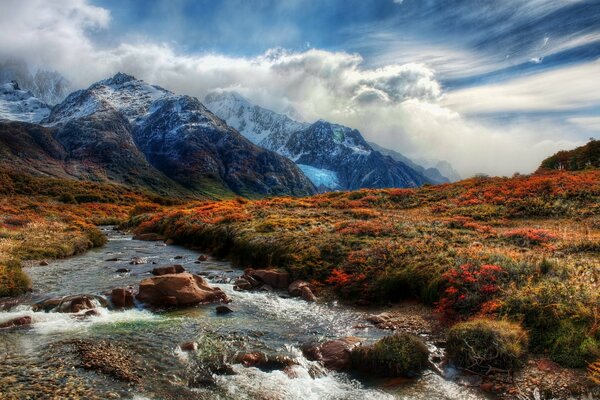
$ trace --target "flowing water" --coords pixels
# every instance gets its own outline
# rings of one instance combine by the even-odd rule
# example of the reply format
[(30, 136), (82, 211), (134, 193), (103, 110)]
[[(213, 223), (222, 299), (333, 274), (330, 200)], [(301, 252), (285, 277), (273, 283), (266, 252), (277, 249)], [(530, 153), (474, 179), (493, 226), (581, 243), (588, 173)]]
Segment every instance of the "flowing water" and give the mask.
[[(71, 314), (35, 312), (28, 305), (19, 305), (7, 311), (0, 311), (0, 323), (16, 317), (28, 315), (33, 319), (32, 328), (0, 331), (0, 398), (48, 398), (43, 389), (44, 385), (82, 385), (99, 398), (160, 399), (480, 399), (481, 395), (427, 370), (419, 379), (371, 381), (341, 373), (330, 372), (304, 358), (299, 348), (304, 343), (354, 335), (369, 340), (375, 340), (390, 333), (374, 328), (353, 328), (358, 324), (364, 324), (366, 313), (334, 303), (326, 304), (308, 303), (299, 299), (283, 297), (282, 293), (233, 291), (230, 281), (241, 274), (228, 263), (211, 259), (200, 264), (194, 263), (200, 253), (177, 246), (165, 246), (160, 243), (131, 240), (131, 236), (105, 228), (109, 241), (106, 246), (69, 259), (51, 262), (49, 266), (28, 268), (35, 290), (31, 300), (84, 293), (100, 295), (113, 288), (138, 284), (156, 265), (181, 264), (189, 271), (207, 276), (212, 285), (221, 287), (233, 300), (230, 306), (235, 312), (225, 315), (216, 315), (214, 305), (203, 305), (170, 312), (153, 312), (140, 306), (130, 310), (118, 311), (99, 307), (100, 314), (83, 319), (73, 318)], [(182, 352), (177, 345), (192, 340), (208, 343), (218, 347), (241, 352), (261, 351), (284, 356), (295, 361), (295, 365), (285, 370), (262, 370), (233, 364), (233, 374), (216, 376), (214, 383), (206, 387), (190, 388), (190, 379), (197, 367), (193, 354)], [(127, 384), (97, 372), (72, 367), (72, 356), (66, 343), (74, 339), (103, 343), (108, 342), (127, 350), (141, 366), (141, 383)], [(132, 257), (144, 257), (148, 263), (140, 265), (128, 265)], [(115, 273), (118, 268), (131, 269), (130, 273)], [(106, 261), (115, 258), (119, 261)]]

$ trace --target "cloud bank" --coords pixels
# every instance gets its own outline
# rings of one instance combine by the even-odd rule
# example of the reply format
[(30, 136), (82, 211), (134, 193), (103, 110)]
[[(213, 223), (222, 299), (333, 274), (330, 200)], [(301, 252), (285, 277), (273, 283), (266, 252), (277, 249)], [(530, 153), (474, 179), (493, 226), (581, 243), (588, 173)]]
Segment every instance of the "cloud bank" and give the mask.
[[(515, 95), (520, 98), (513, 108), (522, 108), (539, 101), (542, 107), (552, 109), (557, 96), (544, 101), (544, 79), (529, 86), (531, 93), (523, 93), (522, 82), (507, 83), (498, 88), (477, 88), (455, 93), (444, 93), (433, 69), (422, 63), (388, 64), (378, 68), (366, 66), (361, 55), (313, 49), (296, 53), (276, 48), (254, 57), (236, 57), (217, 54), (184, 54), (175, 50), (170, 44), (152, 42), (143, 38), (125, 41), (106, 48), (94, 42), (94, 31), (110, 28), (110, 13), (103, 8), (92, 6), (85, 0), (66, 0), (59, 2), (9, 0), (3, 7), (11, 12), (0, 14), (0, 57), (22, 57), (31, 64), (48, 66), (57, 70), (80, 88), (121, 71), (174, 91), (203, 98), (206, 93), (215, 89), (235, 90), (260, 105), (280, 112), (291, 105), (309, 121), (322, 118), (357, 128), (369, 139), (413, 157), (449, 160), (465, 177), (480, 172), (492, 174), (511, 174), (515, 172), (531, 172), (544, 157), (559, 149), (572, 147), (583, 142), (583, 138), (566, 140), (562, 127), (550, 120), (527, 121), (511, 125), (477, 121), (465, 117), (462, 112), (494, 111), (499, 103), (501, 109), (509, 109)], [(552, 77), (552, 81), (569, 80), (569, 71), (564, 71), (568, 76)], [(573, 90), (573, 102), (578, 94)]]

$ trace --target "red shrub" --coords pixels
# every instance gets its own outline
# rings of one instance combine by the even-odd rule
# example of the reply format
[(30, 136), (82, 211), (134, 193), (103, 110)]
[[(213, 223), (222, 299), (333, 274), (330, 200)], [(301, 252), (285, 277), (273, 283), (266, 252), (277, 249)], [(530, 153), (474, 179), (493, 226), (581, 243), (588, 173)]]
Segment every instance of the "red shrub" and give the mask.
[[(441, 299), (437, 305), (437, 310), (450, 319), (454, 319), (461, 316), (468, 316), (482, 312), (488, 313), (492, 307), (488, 303), (499, 293), (499, 281), (507, 274), (502, 267), (488, 264), (480, 266), (468, 263), (444, 273), (442, 278), (447, 284)], [(485, 311), (482, 306), (486, 303)]]

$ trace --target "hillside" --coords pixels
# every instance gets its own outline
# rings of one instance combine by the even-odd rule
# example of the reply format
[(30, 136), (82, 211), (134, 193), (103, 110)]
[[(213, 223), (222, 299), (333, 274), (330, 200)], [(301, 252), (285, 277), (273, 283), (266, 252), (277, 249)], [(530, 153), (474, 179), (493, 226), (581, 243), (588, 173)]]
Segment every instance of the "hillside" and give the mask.
[(585, 145), (572, 150), (565, 151), (561, 151), (542, 161), (540, 168), (540, 170), (565, 170), (572, 171), (596, 168), (600, 168), (600, 140), (594, 140), (592, 139)]

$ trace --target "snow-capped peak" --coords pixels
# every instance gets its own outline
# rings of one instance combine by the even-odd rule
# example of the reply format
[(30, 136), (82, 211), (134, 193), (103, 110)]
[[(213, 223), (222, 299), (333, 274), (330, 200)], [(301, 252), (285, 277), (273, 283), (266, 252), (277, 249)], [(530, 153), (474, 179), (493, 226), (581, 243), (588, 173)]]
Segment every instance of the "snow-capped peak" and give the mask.
[(76, 118), (81, 118), (106, 109), (113, 109), (121, 113), (132, 123), (139, 121), (147, 115), (152, 104), (159, 100), (175, 96), (172, 92), (155, 85), (151, 85), (132, 76), (119, 72), (112, 77), (98, 82), (92, 85), (88, 89), (75, 92), (68, 96), (61, 104), (57, 105), (46, 122), (51, 125), (62, 124)]
[(252, 142), (270, 150), (279, 151), (293, 133), (308, 126), (308, 124), (296, 121), (283, 114), (279, 114), (251, 103), (239, 93), (231, 91), (216, 91), (208, 94), (205, 98), (205, 104), (212, 112), (236, 129)]
[(0, 119), (20, 121), (37, 123), (50, 114), (50, 107), (35, 97), (31, 92), (20, 89), (19, 85), (16, 81), (12, 81), (0, 85)]

